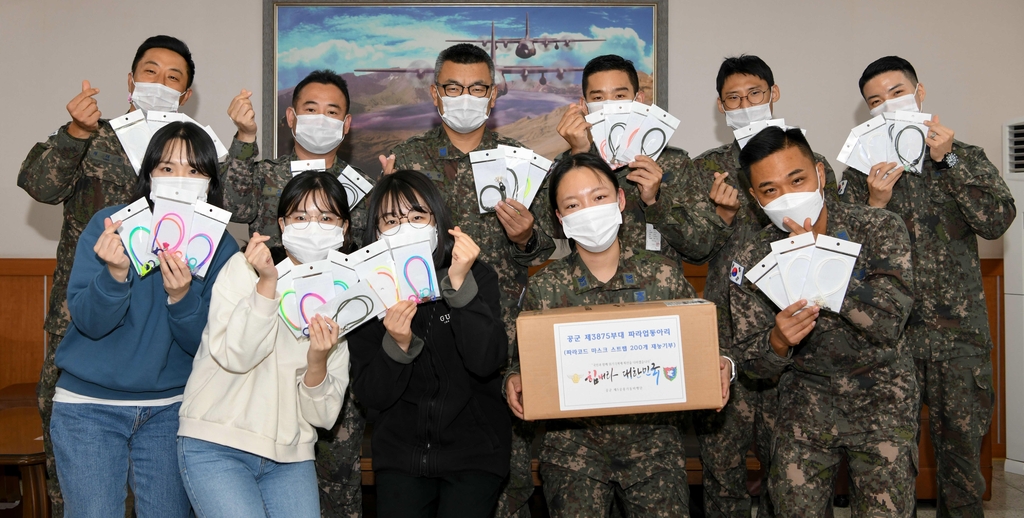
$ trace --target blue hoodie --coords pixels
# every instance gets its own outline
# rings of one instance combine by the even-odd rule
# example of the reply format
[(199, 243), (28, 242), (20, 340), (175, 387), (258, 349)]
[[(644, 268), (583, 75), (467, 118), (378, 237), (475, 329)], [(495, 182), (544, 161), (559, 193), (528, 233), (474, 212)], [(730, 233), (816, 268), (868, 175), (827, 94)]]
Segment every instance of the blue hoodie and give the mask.
[(204, 280), (193, 278), (187, 294), (175, 304), (169, 304), (159, 268), (142, 279), (131, 267), (126, 282), (118, 282), (110, 274), (105, 262), (92, 250), (104, 229), (104, 220), (125, 206), (121, 205), (99, 210), (91, 220), (79, 239), (67, 291), (67, 303), (73, 321), (56, 352), (55, 363), (62, 371), (56, 386), (79, 395), (112, 400), (146, 400), (173, 397), (183, 393), (207, 320), (214, 283), (221, 268), (239, 249), (233, 238), (225, 231)]

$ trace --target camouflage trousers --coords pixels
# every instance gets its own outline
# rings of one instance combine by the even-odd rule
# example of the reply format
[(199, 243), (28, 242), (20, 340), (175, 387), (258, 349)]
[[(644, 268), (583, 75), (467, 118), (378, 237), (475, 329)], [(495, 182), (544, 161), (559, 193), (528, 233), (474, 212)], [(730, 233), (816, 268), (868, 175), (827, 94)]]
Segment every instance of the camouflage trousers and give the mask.
[(915, 359), (917, 378), (922, 393), (921, 404), (928, 404), (930, 433), (935, 452), (938, 495), (936, 517), (983, 517), (983, 495), (987, 487), (981, 471), (981, 444), (991, 425), (994, 396), (992, 381), (992, 365), (990, 356), (986, 354), (940, 361)]
[(321, 516), (333, 518), (338, 517), (357, 518), (362, 516), (362, 495), (361, 450), (366, 422), (364, 410), (353, 397), (351, 390), (347, 390), (338, 421), (332, 430), (318, 429), (319, 438), (316, 444), (316, 453), (315, 462), (320, 496)]
[(689, 517), (689, 490), (685, 468), (677, 468), (655, 473), (651, 477), (628, 487), (622, 487), (616, 482), (605, 483), (561, 466), (545, 463), (540, 466), (545, 497), (551, 518), (574, 517), (599, 517), (620, 516), (627, 518), (642, 517), (674, 518)]
[(513, 416), (512, 421), (512, 438), (509, 474), (502, 486), (502, 492), (499, 497), (495, 514), (495, 518), (532, 518), (528, 502), (534, 491), (534, 485), (532, 473), (533, 445), (538, 429), (538, 423), (520, 420)]
[[(756, 455), (766, 474), (770, 465), (771, 443), (777, 416), (778, 394), (777, 381), (753, 380), (741, 374), (730, 388), (730, 400), (721, 412), (707, 411), (694, 412), (693, 419), (699, 445), (702, 465), (705, 515), (709, 517), (749, 517), (751, 513), (751, 500), (747, 486), (747, 452), (756, 441)], [(757, 517), (770, 517), (774, 515), (766, 484), (762, 481)]]
[(44, 451), (46, 455), (47, 492), (51, 502), (52, 516), (56, 518), (64, 516), (64, 503), (59, 484), (54, 457), (54, 453), (50, 435), (50, 421), (56, 384), (60, 373), (54, 362), (55, 352), (63, 337), (53, 333), (48, 333), (48, 343), (36, 390), (39, 410), (42, 422)]
[(835, 481), (841, 459), (844, 455), (848, 458), (851, 496), (851, 517), (869, 516), (913, 516), (916, 502), (917, 446), (915, 439), (915, 427), (877, 430), (859, 434), (839, 435), (829, 432), (804, 434), (804, 423), (787, 423), (779, 422), (773, 442), (772, 462), (769, 474), (769, 490), (777, 516), (831, 516)]

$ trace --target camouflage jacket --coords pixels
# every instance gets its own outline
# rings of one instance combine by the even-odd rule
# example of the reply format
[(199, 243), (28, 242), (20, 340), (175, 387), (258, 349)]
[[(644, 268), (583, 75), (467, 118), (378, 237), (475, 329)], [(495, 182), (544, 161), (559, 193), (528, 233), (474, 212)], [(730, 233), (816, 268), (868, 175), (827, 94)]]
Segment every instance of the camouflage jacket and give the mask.
[(67, 133), (67, 123), (46, 140), (35, 145), (21, 165), (17, 184), (36, 200), (48, 204), (64, 203), (61, 233), (56, 252), (56, 266), (44, 328), (47, 332), (63, 336), (72, 320), (66, 304), (67, 286), (78, 240), (85, 227), (96, 212), (105, 207), (129, 203), (133, 197), (137, 176), (114, 131), (106, 120), (100, 120), (98, 130), (85, 140), (74, 138)]
[[(911, 238), (916, 300), (905, 332), (913, 357), (935, 361), (989, 353), (992, 343), (981, 275), (976, 236), (995, 240), (1008, 229), (1016, 214), (1013, 197), (997, 169), (987, 158), (982, 148), (954, 141), (953, 150), (959, 158), (959, 165), (945, 170), (937, 170), (930, 157), (925, 160), (922, 175), (905, 172), (893, 187), (892, 198), (885, 208), (902, 218)], [(849, 167), (845, 172), (843, 200), (850, 203), (867, 204), (869, 196), (866, 175)]]
[[(257, 142), (245, 143), (233, 138), (229, 153), (229, 159), (222, 168), (223, 207), (233, 213), (232, 221), (249, 224), (249, 236), (255, 232), (272, 237), (267, 246), (282, 246), (280, 228), (278, 224), (278, 207), (283, 187), (292, 179), (291, 162), (299, 159), (295, 153), (273, 159), (257, 160), (258, 148)], [(362, 234), (366, 219), (366, 197), (351, 210), (350, 235), (358, 247), (361, 243)], [(337, 157), (328, 172), (337, 177), (348, 164)], [(373, 185), (374, 180), (359, 171)]]
[[(728, 298), (730, 272), (737, 253), (748, 245), (749, 241), (764, 227), (771, 223), (749, 192), (749, 185), (741, 185), (739, 160), (740, 148), (735, 142), (706, 151), (693, 160), (691, 170), (687, 171), (690, 187), (695, 190), (690, 195), (691, 199), (701, 197), (709, 201), (715, 172), (728, 172), (727, 183), (738, 190), (740, 207), (731, 226), (731, 233), (724, 236), (725, 242), (714, 254), (704, 260), (694, 262), (707, 262), (708, 272), (703, 296), (716, 304), (718, 316), (719, 344), (723, 354), (729, 355), (734, 353)], [(833, 200), (838, 200), (835, 174), (824, 156), (815, 154), (816, 160), (824, 163), (826, 175), (825, 193)]]
[[(452, 144), (443, 127), (439, 126), (422, 135), (413, 137), (395, 147), (391, 152), (396, 155), (395, 170), (419, 170), (434, 182), (444, 197), (454, 225), (458, 226), (473, 239), (480, 248), (479, 259), (494, 267), (498, 275), (501, 290), (503, 317), (510, 342), (514, 339), (515, 318), (527, 277), (527, 267), (513, 260), (512, 249), (519, 250), (508, 238), (495, 213), (480, 214), (475, 185), (469, 154), (462, 152)], [(518, 147), (523, 147), (518, 141), (503, 137), (487, 129), (477, 150), (495, 149), (499, 144)], [(532, 257), (548, 257), (554, 249), (554, 242), (537, 232), (538, 238), (537, 244), (531, 252)], [(536, 222), (540, 220), (536, 208), (542, 204), (534, 203), (531, 209)]]
[[(828, 234), (862, 244), (840, 313), (822, 308), (813, 331), (784, 358), (777, 355), (768, 343), (778, 309), (770, 300), (745, 278), (740, 286), (730, 282), (728, 295), (738, 367), (753, 379), (779, 376), (780, 417), (790, 422), (801, 423), (811, 430), (845, 434), (909, 425), (916, 422), (915, 407), (918, 395), (913, 363), (902, 333), (913, 304), (911, 251), (909, 237), (899, 219), (887, 211), (851, 205), (826, 199)], [(735, 256), (736, 262), (747, 269), (771, 253), (770, 243), (789, 235), (770, 224), (753, 237)]]
[[(689, 179), (686, 172), (692, 164), (686, 150), (667, 146), (657, 161), (663, 172), (662, 184), (656, 203), (647, 206), (641, 199), (636, 183), (625, 178), (632, 171), (626, 166), (615, 171), (619, 186), (624, 190), (626, 202), (619, 237), (622, 246), (640, 250), (647, 249), (648, 224), (652, 225), (661, 236), (652, 238), (652, 248), (673, 259), (701, 263), (720, 246), (727, 228), (715, 212), (715, 206), (706, 193), (702, 196), (692, 196), (696, 191), (688, 185)], [(565, 237), (549, 204), (549, 183), (546, 179), (537, 195), (535, 205), (542, 205), (544, 217), (539, 221), (541, 230), (548, 236)], [(557, 157), (556, 161), (570, 156), (567, 150)], [(522, 263), (524, 258), (520, 252), (516, 259)]]
[[(677, 466), (678, 458), (673, 458), (672, 451), (677, 451), (684, 462), (683, 448), (673, 434), (673, 413), (647, 413), (629, 415), (553, 420), (547, 422), (542, 460), (575, 470), (589, 477), (604, 481), (616, 480), (625, 487), (648, 477), (654, 472)], [(531, 310), (654, 300), (665, 300), (696, 297), (696, 292), (683, 275), (677, 262), (654, 252), (623, 246), (616, 275), (606, 283), (599, 281), (576, 253), (552, 263), (531, 278), (527, 288), (524, 310)], [(622, 464), (609, 462), (609, 458), (632, 460)], [(511, 370), (518, 371), (518, 357)]]

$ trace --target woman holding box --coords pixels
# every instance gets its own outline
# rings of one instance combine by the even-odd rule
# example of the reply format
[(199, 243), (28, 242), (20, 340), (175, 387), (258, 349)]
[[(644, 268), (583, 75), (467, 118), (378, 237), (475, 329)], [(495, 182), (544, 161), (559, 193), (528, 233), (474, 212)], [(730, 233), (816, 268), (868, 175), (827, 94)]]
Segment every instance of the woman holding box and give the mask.
[[(173, 449), (182, 395), (209, 311), (212, 287), (222, 266), (239, 248), (225, 231), (204, 279), (192, 278), (187, 262), (176, 254), (159, 252), (160, 267), (142, 278), (136, 273), (117, 232), (122, 223), (110, 219), (123, 205), (98, 210), (79, 239), (68, 287), (67, 302), (73, 321), (56, 354), (56, 365), (62, 370), (55, 393), (51, 429), (58, 474), (69, 516), (123, 516), (127, 483), (135, 494), (135, 510), (139, 516), (188, 517), (189, 501), (182, 486)], [(151, 197), (150, 190), (165, 184), (196, 192), (201, 198), (218, 199), (219, 186), (215, 146), (203, 129), (191, 123), (174, 122), (154, 133), (144, 156), (136, 186), (136, 199)]]
[[(266, 242), (270, 237), (254, 233), (245, 252), (231, 256), (214, 287), (209, 319), (181, 405), (178, 450), (181, 478), (198, 517), (266, 516), (320, 517), (317, 477), (313, 461), (317, 427), (330, 429), (337, 419), (348, 384), (349, 354), (345, 341), (339, 342), (339, 327), (332, 319), (315, 314), (309, 321), (309, 337), (296, 338), (278, 315), (278, 272)], [(278, 212), (285, 252), (293, 263), (300, 264), (327, 259), (329, 251), (343, 246), (351, 223), (344, 189), (334, 176), (322, 171), (306, 171), (292, 178), (282, 191)]]
[[(688, 516), (688, 488), (683, 445), (677, 426), (678, 416), (667, 412), (616, 416), (554, 420), (547, 422), (540, 457), (545, 496), (551, 516), (608, 516), (614, 504), (627, 516)], [(617, 236), (626, 199), (610, 167), (600, 158), (590, 154), (576, 154), (557, 163), (549, 177), (549, 201), (567, 237), (576, 243), (572, 255), (553, 263), (530, 279), (523, 310), (697, 297), (675, 262), (655, 253), (621, 246)], [(507, 403), (517, 417), (523, 418), (521, 377), (516, 360), (506, 376)], [(723, 398), (727, 398), (731, 371), (730, 360), (721, 357)]]
[(501, 319), (497, 275), (491, 267), (476, 260), (480, 250), (470, 237), (453, 226), (440, 192), (426, 176), (416, 171), (400, 171), (382, 178), (371, 193), (364, 243), (383, 238), (417, 233), (432, 241), (442, 299), (418, 305), (411, 301), (401, 301), (388, 309), (383, 321), (371, 321), (350, 334), (354, 394), (370, 410), (368, 421), (373, 422), (372, 448), (379, 517), (487, 517), (493, 513), (502, 483), (508, 472), (511, 436), (510, 419), (501, 394), (501, 369), (506, 364), (508, 340)]

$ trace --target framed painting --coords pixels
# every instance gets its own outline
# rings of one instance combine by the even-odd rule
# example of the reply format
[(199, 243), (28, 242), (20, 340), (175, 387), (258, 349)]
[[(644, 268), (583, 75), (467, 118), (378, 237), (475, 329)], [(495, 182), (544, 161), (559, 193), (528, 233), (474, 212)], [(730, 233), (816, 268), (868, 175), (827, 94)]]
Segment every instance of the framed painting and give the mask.
[(351, 129), (338, 153), (342, 159), (370, 174), (379, 170), (378, 155), (386, 154), (397, 144), (442, 123), (429, 94), (438, 52), (460, 41), (482, 46), (494, 60), (499, 97), (486, 125), (551, 159), (569, 147), (555, 130), (567, 106), (581, 98), (582, 68), (591, 58), (612, 53), (631, 60), (637, 68), (646, 99), (665, 108), (667, 104), (667, 0), (607, 1), (598, 0), (433, 2), (398, 0), (384, 2), (285, 0), (264, 0), (262, 142), (263, 157), (275, 157), (290, 153), (294, 142), (285, 117), (295, 85), (311, 71), (329, 68), (346, 79), (350, 98)]

